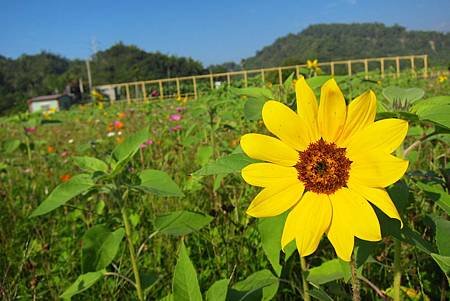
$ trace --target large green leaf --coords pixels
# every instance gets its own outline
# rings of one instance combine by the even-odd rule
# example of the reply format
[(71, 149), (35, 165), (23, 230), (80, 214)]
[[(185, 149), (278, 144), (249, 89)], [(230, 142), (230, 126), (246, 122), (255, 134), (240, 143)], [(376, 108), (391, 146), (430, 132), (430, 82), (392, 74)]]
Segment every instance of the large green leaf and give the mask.
[(440, 185), (436, 185), (426, 184), (422, 182), (416, 182), (417, 186), (421, 189), (426, 192), (427, 196), (437, 203), (436, 204), (448, 214), (450, 214), (450, 196)]
[[(281, 274), (282, 266), (280, 263), (281, 239), (282, 234), (285, 222), (288, 212), (274, 217), (272, 217), (259, 219), (258, 224), (258, 232), (260, 233), (262, 246), (265, 253), (268, 259), (276, 273), (279, 277)], [(286, 260), (289, 258), (286, 256)]]
[(225, 174), (239, 172), (243, 168), (248, 165), (252, 163), (259, 162), (250, 158), (243, 153), (238, 153), (234, 154), (231, 154), (223, 157), (205, 166), (193, 174), (197, 175), (202, 176), (218, 174)]
[(148, 169), (139, 173), (139, 177), (141, 181), (139, 188), (152, 193), (156, 194), (160, 196), (175, 196), (180, 197), (184, 196), (183, 192), (180, 189), (176, 183), (172, 180), (168, 174), (162, 171), (150, 169)]
[(180, 235), (185, 235), (195, 231), (197, 231), (209, 224), (213, 219), (211, 216), (187, 211), (176, 211), (157, 217), (154, 222), (154, 225), (157, 231), (164, 234), (179, 236)]
[(82, 241), (82, 269), (83, 273), (97, 271), (106, 268), (112, 261), (116, 255), (124, 235), (124, 229), (120, 228), (112, 233), (105, 225), (97, 225), (85, 232)]
[(177, 263), (175, 267), (173, 278), (172, 288), (173, 292), (173, 299), (177, 301), (195, 301), (202, 300), (202, 297), (195, 269), (190, 259), (183, 241), (181, 241), (181, 244)]
[(398, 101), (405, 102), (405, 101), (411, 104), (417, 101), (423, 97), (425, 93), (423, 89), (419, 88), (402, 88), (394, 86), (389, 86), (391, 87), (384, 88), (382, 92), (384, 97), (392, 103)]
[(113, 174), (118, 174), (126, 164), (134, 155), (138, 151), (140, 147), (144, 142), (148, 140), (150, 135), (148, 126), (127, 138), (112, 151), (112, 156), (115, 161), (115, 165), (114, 167)]
[(260, 120), (262, 117), (262, 110), (264, 105), (267, 100), (263, 98), (253, 98), (247, 100), (244, 105), (244, 116), (249, 120)]
[(105, 270), (99, 270), (101, 271), (91, 272), (87, 273), (79, 276), (77, 279), (60, 297), (64, 299), (70, 299), (71, 297), (84, 291), (90, 287), (103, 277), (106, 272)]
[(212, 156), (214, 150), (212, 146), (200, 146), (197, 151), (195, 160), (198, 165), (203, 166), (208, 163)]
[(443, 256), (438, 254), (432, 253), (431, 255), (433, 259), (434, 259), (441, 269), (445, 274), (450, 285), (450, 256)]
[(341, 82), (349, 77), (345, 76), (335, 76), (327, 75), (323, 75), (321, 76), (317, 76), (306, 79), (306, 81), (311, 88), (313, 90), (320, 87), (327, 81), (332, 78), (333, 78), (337, 81), (335, 82)]
[(421, 120), (427, 120), (450, 129), (450, 96), (438, 96), (419, 101), (412, 106), (412, 110), (418, 115)]
[(319, 285), (327, 283), (333, 281), (341, 279), (345, 280), (349, 278), (351, 274), (349, 264), (339, 259), (332, 259), (334, 260), (327, 261), (321, 264), (320, 266), (312, 268), (307, 271), (307, 280), (312, 283)]
[(73, 157), (73, 159), (76, 165), (82, 169), (88, 172), (94, 172), (98, 171), (102, 172), (107, 173), (108, 169), (108, 165), (103, 161), (99, 159), (93, 157), (83, 156), (75, 156), (77, 157)]
[(271, 90), (267, 88), (257, 87), (251, 87), (247, 88), (232, 88), (232, 91), (237, 94), (243, 96), (245, 96), (253, 98), (262, 98), (266, 100), (273, 99), (273, 94)]
[(263, 301), (267, 300), (271, 300), (276, 294), (278, 289), (279, 283), (278, 278), (273, 275), (269, 270), (262, 270), (252, 274), (244, 280), (236, 283), (229, 292), (229, 296), (230, 300), (248, 301), (259, 300)]
[(228, 287), (230, 280), (228, 279), (224, 279), (216, 281), (211, 287), (210, 287), (206, 293), (206, 300), (209, 301), (226, 301), (227, 299)]
[(45, 214), (63, 205), (71, 199), (78, 195), (83, 193), (87, 191), (92, 188), (95, 184), (89, 174), (80, 174), (75, 176), (68, 181), (57, 186), (43, 202), (32, 212), (31, 217), (33, 217)]
[(436, 236), (435, 238), (437, 247), (439, 251), (439, 254), (445, 256), (450, 256), (450, 221), (447, 220), (442, 218), (436, 218), (434, 220), (436, 227)]

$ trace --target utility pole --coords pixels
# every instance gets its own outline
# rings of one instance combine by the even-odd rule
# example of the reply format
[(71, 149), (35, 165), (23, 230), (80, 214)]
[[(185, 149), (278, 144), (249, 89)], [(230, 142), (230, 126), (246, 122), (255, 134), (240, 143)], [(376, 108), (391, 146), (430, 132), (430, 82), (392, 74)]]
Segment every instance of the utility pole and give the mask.
[(89, 57), (86, 61), (87, 72), (88, 78), (89, 90), (91, 93), (92, 89), (92, 81), (90, 65), (90, 61)]

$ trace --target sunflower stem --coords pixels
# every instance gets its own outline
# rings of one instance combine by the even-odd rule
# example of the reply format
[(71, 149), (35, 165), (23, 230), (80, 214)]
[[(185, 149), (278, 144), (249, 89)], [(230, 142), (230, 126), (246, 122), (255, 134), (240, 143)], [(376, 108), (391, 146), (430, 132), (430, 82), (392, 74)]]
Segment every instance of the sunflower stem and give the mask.
[(355, 301), (361, 301), (360, 292), (360, 281), (358, 278), (357, 273), (355, 256), (353, 255), (351, 259), (350, 265), (351, 265), (352, 286), (352, 300)]
[(302, 273), (303, 294), (303, 298), (305, 301), (309, 301), (311, 300), (310, 298), (308, 282), (307, 283), (306, 274), (307, 268), (306, 261), (304, 257), (300, 256), (300, 260)]
[(394, 301), (400, 301), (400, 296), (401, 276), (402, 272), (400, 259), (401, 257), (401, 242), (397, 239), (394, 238), (394, 280), (393, 287), (394, 297)]

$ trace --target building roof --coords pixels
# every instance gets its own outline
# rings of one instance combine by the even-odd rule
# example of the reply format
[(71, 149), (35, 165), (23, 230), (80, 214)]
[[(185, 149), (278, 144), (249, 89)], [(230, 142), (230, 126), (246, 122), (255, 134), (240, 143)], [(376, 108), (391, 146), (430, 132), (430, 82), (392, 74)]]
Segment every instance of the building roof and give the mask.
[(46, 95), (42, 96), (34, 97), (28, 100), (28, 103), (35, 102), (46, 101), (51, 100), (55, 100), (59, 99), (62, 95), (63, 94), (54, 94), (52, 95)]

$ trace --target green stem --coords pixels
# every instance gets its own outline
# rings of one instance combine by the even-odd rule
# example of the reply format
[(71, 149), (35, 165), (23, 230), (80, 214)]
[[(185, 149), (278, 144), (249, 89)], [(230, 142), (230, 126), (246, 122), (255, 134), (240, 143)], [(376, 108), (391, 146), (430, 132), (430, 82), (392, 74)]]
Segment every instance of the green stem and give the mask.
[(353, 255), (350, 263), (351, 265), (352, 286), (352, 296), (353, 296), (352, 300), (355, 301), (359, 301), (361, 300), (360, 293), (360, 280), (358, 279), (356, 267), (355, 256)]
[(397, 239), (394, 238), (394, 280), (393, 287), (394, 297), (394, 301), (400, 301), (400, 296), (401, 276), (402, 272), (401, 265), (401, 242)]
[(31, 164), (32, 161), (32, 157), (31, 153), (30, 140), (28, 136), (26, 136), (26, 146), (28, 159)]
[(302, 273), (303, 294), (304, 301), (310, 301), (309, 287), (308, 284), (306, 277), (306, 270), (307, 272), (306, 262), (304, 257), (300, 256), (300, 260)]
[(122, 215), (123, 221), (125, 227), (126, 237), (130, 254), (130, 258), (132, 265), (132, 269), (134, 274), (135, 280), (135, 286), (138, 298), (140, 301), (144, 301), (143, 291), (142, 290), (140, 276), (137, 264), (136, 257), (135, 249), (132, 240), (132, 234), (130, 225), (126, 211), (123, 207), (121, 211)]

